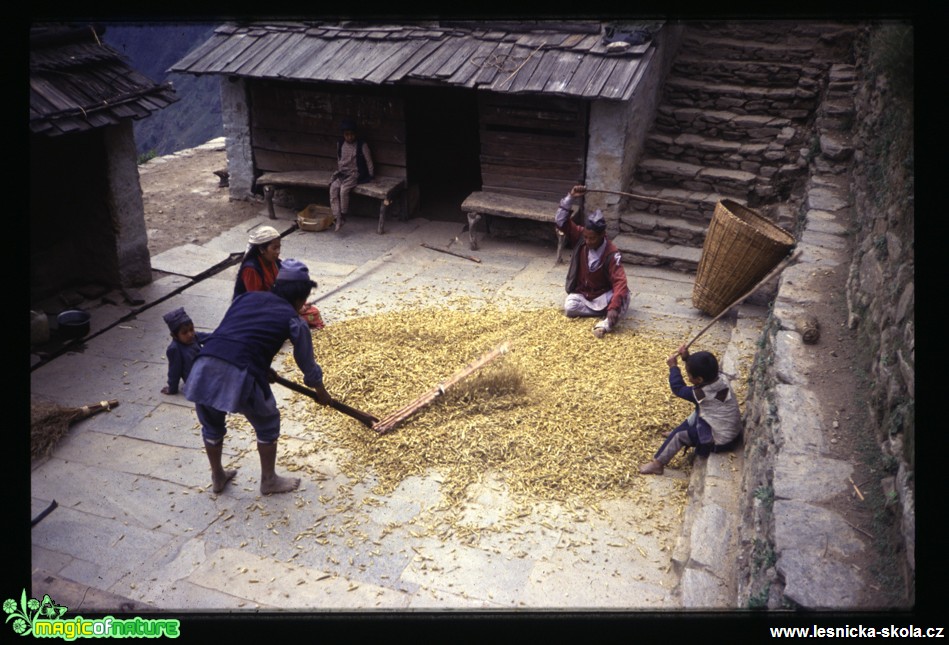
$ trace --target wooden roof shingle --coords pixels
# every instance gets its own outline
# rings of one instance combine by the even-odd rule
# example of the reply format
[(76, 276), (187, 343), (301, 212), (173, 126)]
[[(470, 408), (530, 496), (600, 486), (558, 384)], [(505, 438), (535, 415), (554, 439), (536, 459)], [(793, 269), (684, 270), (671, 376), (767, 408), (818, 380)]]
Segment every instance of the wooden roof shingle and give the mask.
[(119, 53), (101, 42), (95, 28), (64, 25), (33, 25), (31, 29), (30, 62), (30, 128), (32, 132), (53, 136), (117, 124), (128, 119), (140, 119), (179, 100), (170, 84), (158, 84), (130, 67)]
[(229, 23), (215, 30), (212, 36), (173, 66), (169, 71), (194, 74), (208, 74), (316, 82), (390, 85), (419, 83), (465, 87), (507, 93), (541, 94), (590, 99), (629, 100), (656, 45), (651, 41), (631, 46), (620, 55), (607, 50), (606, 25), (597, 21), (556, 22), (552, 21), (433, 21), (424, 23), (381, 24), (360, 22), (333, 24), (298, 22)]

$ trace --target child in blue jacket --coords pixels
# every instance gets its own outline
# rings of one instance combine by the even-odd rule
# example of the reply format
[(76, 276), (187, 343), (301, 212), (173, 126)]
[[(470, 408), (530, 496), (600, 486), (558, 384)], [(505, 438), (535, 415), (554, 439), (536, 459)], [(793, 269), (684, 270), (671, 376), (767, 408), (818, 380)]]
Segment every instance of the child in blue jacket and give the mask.
[[(714, 452), (723, 452), (731, 449), (739, 442), (742, 430), (739, 406), (726, 378), (720, 373), (717, 358), (707, 350), (690, 354), (683, 344), (666, 362), (670, 369), (669, 384), (673, 394), (692, 403), (696, 408), (687, 419), (666, 435), (666, 439), (655, 454), (653, 459), (640, 467), (639, 473), (661, 475), (669, 461), (682, 449), (693, 446), (697, 454), (704, 456)], [(691, 385), (686, 385), (677, 362), (680, 356), (684, 359), (687, 377)]]
[(160, 390), (162, 394), (174, 395), (178, 393), (180, 382), (186, 381), (194, 361), (210, 334), (205, 332), (197, 332), (191, 319), (182, 306), (162, 316), (172, 335), (172, 340), (166, 350), (166, 354), (168, 362), (168, 376), (167, 385)]

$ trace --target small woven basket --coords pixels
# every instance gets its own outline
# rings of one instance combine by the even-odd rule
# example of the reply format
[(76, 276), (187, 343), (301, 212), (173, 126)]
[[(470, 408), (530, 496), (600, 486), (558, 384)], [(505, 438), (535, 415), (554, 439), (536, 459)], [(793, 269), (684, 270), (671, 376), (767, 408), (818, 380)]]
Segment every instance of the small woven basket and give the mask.
[(301, 230), (310, 231), (323, 231), (331, 227), (335, 219), (328, 207), (314, 204), (310, 204), (298, 213), (297, 218), (297, 224)]
[(731, 200), (721, 200), (717, 204), (705, 238), (693, 289), (692, 302), (696, 308), (715, 317), (753, 287), (784, 259), (796, 242), (792, 235), (755, 211)]

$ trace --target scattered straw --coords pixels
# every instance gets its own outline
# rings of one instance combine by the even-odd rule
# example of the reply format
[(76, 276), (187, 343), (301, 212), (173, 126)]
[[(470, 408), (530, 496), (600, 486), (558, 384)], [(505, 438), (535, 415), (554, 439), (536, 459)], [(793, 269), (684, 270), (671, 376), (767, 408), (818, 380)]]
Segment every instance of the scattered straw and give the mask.
[[(438, 471), (443, 477), (442, 490), (450, 505), (464, 501), (465, 489), (491, 472), (499, 473), (514, 495), (526, 500), (587, 502), (646, 492), (637, 466), (651, 458), (666, 433), (688, 415), (692, 407), (669, 392), (666, 360), (680, 342), (623, 327), (601, 340), (592, 336), (593, 319), (568, 319), (557, 310), (502, 310), (487, 306), (476, 309), (434, 308), (384, 313), (330, 325), (313, 335), (315, 354), (324, 371), (327, 390), (343, 402), (381, 417), (413, 400), (500, 342), (511, 341), (510, 352), (460, 383), (389, 434), (380, 435), (350, 419), (316, 404), (298, 405), (299, 395), (283, 414), (317, 432), (297, 458), (313, 459), (318, 450), (337, 450), (341, 455), (340, 470), (361, 481), (371, 477), (377, 484), (374, 493), (387, 494), (408, 477)], [(288, 356), (284, 373), (296, 369)]]

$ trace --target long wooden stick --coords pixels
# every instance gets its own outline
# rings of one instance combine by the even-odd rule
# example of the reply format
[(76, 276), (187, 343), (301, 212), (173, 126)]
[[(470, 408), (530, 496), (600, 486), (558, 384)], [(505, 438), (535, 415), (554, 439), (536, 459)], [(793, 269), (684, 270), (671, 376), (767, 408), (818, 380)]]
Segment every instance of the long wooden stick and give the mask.
[(780, 262), (774, 269), (748, 291), (724, 309), (717, 315), (713, 318), (711, 322), (693, 337), (685, 347), (687, 349), (695, 342), (719, 320), (723, 315), (746, 299), (764, 284), (773, 278), (783, 270), (800, 255), (800, 249), (795, 249), (793, 253)]
[(446, 249), (442, 249), (425, 243), (421, 243), (421, 246), (436, 251), (448, 254), (475, 262), (480, 263), (481, 261), (480, 259), (475, 257), (451, 251)]
[(506, 83), (510, 81), (520, 70), (533, 56), (538, 51), (545, 46), (546, 43), (542, 43), (534, 50), (528, 56), (502, 83)]
[(620, 195), (643, 200), (682, 206), (689, 206), (689, 204), (682, 202), (637, 194), (624, 192), (599, 189), (586, 189), (585, 193), (603, 193)]
[(380, 435), (391, 431), (400, 423), (431, 403), (446, 392), (449, 388), (509, 350), (509, 342), (504, 342), (454, 374), (447, 380), (441, 383), (407, 405), (386, 417), (372, 426)]
[[(359, 421), (368, 427), (372, 427), (378, 420), (375, 416), (351, 407), (333, 398), (328, 405), (336, 410), (353, 418)], [(310, 397), (318, 401), (316, 393), (312, 390), (273, 373), (276, 382), (287, 388)]]

